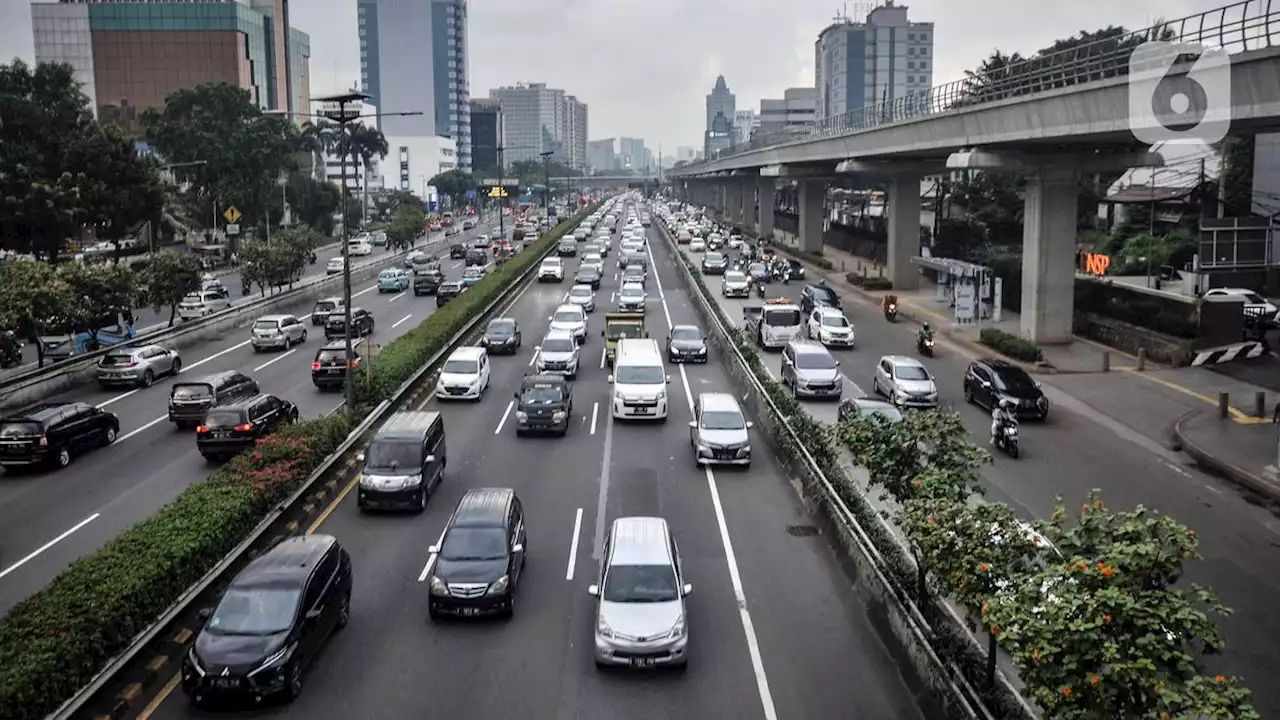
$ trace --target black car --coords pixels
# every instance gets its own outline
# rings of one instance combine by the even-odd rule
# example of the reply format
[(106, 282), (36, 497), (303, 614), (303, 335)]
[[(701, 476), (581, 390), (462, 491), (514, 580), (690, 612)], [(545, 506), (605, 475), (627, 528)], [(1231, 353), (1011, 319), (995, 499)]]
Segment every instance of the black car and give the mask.
[(467, 249), (462, 243), (454, 243), (450, 245), (449, 252), (449, 259), (464, 259), (466, 256)]
[(436, 296), (437, 307), (443, 307), (451, 300), (457, 297), (465, 291), (466, 286), (460, 281), (447, 281), (440, 284), (437, 289)]
[(514, 491), (508, 488), (481, 488), (470, 490), (463, 496), (449, 521), (439, 545), (428, 549), (437, 559), (429, 586), (428, 614), (434, 620), (449, 615), (468, 617), (497, 613), (509, 617), (513, 615), (515, 600), (525, 562), (526, 529), (522, 506)]
[(1011, 410), (1017, 417), (1041, 420), (1046, 419), (1049, 409), (1049, 403), (1039, 384), (1022, 368), (1006, 360), (997, 358), (982, 358), (971, 363), (966, 372), (963, 383), (965, 400), (991, 410), (1000, 400), (1010, 400)]
[(444, 280), (444, 276), (442, 272), (438, 270), (414, 273), (412, 281), (412, 288), (414, 296), (429, 295), (435, 294), (439, 286)]
[(359, 338), (352, 338), (352, 358), (348, 361), (345, 338), (328, 342), (317, 351), (311, 366), (311, 372), (314, 386), (322, 390), (338, 389), (343, 386), (349, 368), (353, 369), (359, 366), (364, 350), (364, 340)]
[(572, 256), (576, 256), (578, 251), (577, 242), (571, 237), (561, 240), (557, 248), (557, 255), (563, 257)]
[(260, 391), (257, 382), (239, 371), (231, 370), (212, 374), (198, 380), (177, 382), (171, 388), (168, 406), (168, 418), (179, 429), (196, 427), (204, 420), (206, 412), (214, 406), (233, 398), (257, 395)]
[(488, 253), (483, 249), (477, 248), (473, 248), (466, 251), (465, 256), (465, 265), (469, 267), (472, 266), (484, 266), (488, 264)]
[(229, 399), (216, 405), (207, 412), (203, 423), (196, 428), (197, 449), (207, 460), (220, 460), (227, 459), (254, 445), (256, 440), (298, 420), (299, 412), (295, 404), (272, 395), (263, 394), (254, 397)]
[(300, 695), (307, 666), (317, 657), (330, 634), (345, 627), (349, 621), (353, 576), (350, 556), (331, 535), (314, 534), (288, 538), (251, 561), (224, 590), (216, 608), (200, 612), (206, 618), (182, 664), (181, 679), (183, 690), (197, 706), (223, 702), (255, 705), (275, 696), (291, 701)]
[(481, 345), (486, 348), (490, 355), (499, 354), (516, 354), (522, 343), (522, 335), (517, 321), (511, 318), (501, 317), (490, 320), (481, 339)]
[(444, 420), (441, 413), (433, 411), (402, 411), (394, 414), (381, 426), (365, 452), (356, 458), (363, 465), (357, 498), (358, 508), (362, 511), (374, 509), (408, 509), (420, 512), (425, 511), (429, 497), (444, 477), (444, 470), (447, 465), (447, 452)]
[(336, 297), (328, 297), (317, 300), (310, 317), (313, 326), (323, 326), (331, 313), (339, 310), (343, 305), (342, 298)]
[(672, 327), (666, 342), (667, 353), (669, 362), (685, 362), (706, 363), (708, 359), (708, 352), (704, 335), (700, 329), (691, 325), (677, 325)]
[(602, 280), (602, 276), (599, 270), (592, 266), (588, 266), (577, 269), (573, 281), (575, 285), (582, 284), (590, 285), (593, 290), (598, 290)]
[(799, 261), (795, 259), (787, 259), (786, 262), (790, 272), (790, 279), (795, 280), (804, 280), (806, 277), (806, 270), (803, 264)]
[(338, 311), (331, 313), (326, 321), (324, 330), (326, 339), (330, 340), (345, 337), (347, 331), (344, 327), (349, 319), (351, 337), (361, 337), (368, 334), (372, 334), (374, 330), (374, 319), (371, 313), (363, 308), (355, 307), (349, 313)]
[(708, 275), (722, 275), (729, 267), (728, 259), (721, 253), (717, 252), (707, 252), (704, 256), (701, 265), (703, 274)]
[(801, 307), (804, 314), (810, 314), (816, 306), (827, 306), (839, 309), (842, 305), (837, 294), (824, 284), (806, 284), (802, 290), (801, 295)]
[(550, 432), (566, 436), (571, 421), (573, 401), (572, 394), (572, 385), (564, 376), (557, 374), (537, 374), (523, 377), (519, 391), (515, 392), (517, 415), (516, 432), (517, 436), (541, 432)]
[(115, 414), (84, 403), (73, 402), (40, 404), (0, 420), (0, 466), (8, 469), (38, 466), (66, 467), (76, 455), (94, 448), (111, 444), (116, 440), (119, 430), (119, 419)]
[(841, 401), (838, 410), (838, 421), (842, 422), (859, 417), (868, 417), (874, 415), (878, 415), (890, 421), (895, 422), (902, 420), (903, 416), (901, 410), (890, 402), (867, 397), (846, 398)]

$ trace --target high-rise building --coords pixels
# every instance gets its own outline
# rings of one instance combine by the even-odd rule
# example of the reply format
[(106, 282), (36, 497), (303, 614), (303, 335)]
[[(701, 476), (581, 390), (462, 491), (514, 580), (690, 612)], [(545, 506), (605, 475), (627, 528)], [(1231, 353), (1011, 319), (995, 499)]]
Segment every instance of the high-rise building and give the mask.
[[(717, 79), (712, 91), (706, 96), (706, 122), (704, 136), (704, 151), (709, 155), (712, 151), (711, 145), (715, 139), (716, 150), (720, 150), (733, 140), (730, 136), (725, 143), (718, 138), (727, 126), (731, 135), (736, 111), (736, 98), (727, 86), (724, 78), (721, 74)], [(723, 122), (718, 121), (719, 117), (723, 117)]]
[(752, 129), (758, 125), (759, 121), (758, 117), (753, 109), (749, 109), (736, 110), (734, 116), (733, 145), (740, 145), (745, 144), (750, 140)]
[(588, 163), (592, 171), (598, 173), (608, 173), (618, 170), (618, 156), (616, 152), (616, 141), (613, 137), (605, 139), (589, 141), (588, 146)]
[(387, 113), (422, 112), (417, 116), (386, 116), (381, 123), (384, 135), (411, 138), (445, 137), (455, 141), (458, 168), (471, 169), (471, 133), (466, 0), (358, 0), (357, 9), (361, 64), (361, 87), (375, 105)]
[(783, 99), (762, 99), (758, 127), (758, 134), (769, 135), (784, 131), (800, 131), (815, 121), (815, 110), (817, 102), (817, 92), (816, 88), (786, 88)]
[(821, 32), (815, 44), (815, 83), (818, 93), (815, 117), (820, 120), (841, 115), (874, 103), (922, 94), (932, 86), (934, 24), (908, 21), (908, 8), (890, 1), (871, 11), (864, 22), (854, 22), (842, 15)]
[(501, 140), (500, 123), (500, 106), (496, 101), (485, 99), (470, 100), (471, 136), (471, 160), (473, 172), (491, 178), (490, 172), (496, 173), (498, 169), (497, 150)]
[(566, 106), (565, 114), (566, 124), (564, 134), (564, 149), (568, 166), (577, 169), (584, 169), (588, 167), (588, 113), (586, 105), (573, 96), (566, 96), (565, 100)]
[(145, 109), (162, 109), (169, 94), (208, 83), (225, 83), (248, 90), (259, 108), (304, 115), (309, 111), (309, 36), (289, 26), (288, 0), (171, 0), (162, 4), (137, 0), (65, 0), (61, 2), (33, 2), (31, 8), (36, 62), (70, 63), (95, 115), (136, 135), (141, 133), (140, 116)]
[(577, 169), (588, 166), (587, 138), (588, 134), (588, 119), (587, 106), (563, 90), (547, 87), (545, 83), (520, 83), (513, 87), (502, 87), (489, 91), (490, 99), (500, 103), (502, 117), (501, 124), (505, 163), (509, 168), (513, 163), (539, 160), (542, 152), (551, 152), (550, 160)]
[(619, 164), (620, 168), (634, 171), (638, 173), (643, 172), (650, 168), (651, 155), (645, 145), (643, 139), (633, 138), (619, 138)]
[(442, 173), (458, 169), (459, 153), (454, 139), (440, 136), (386, 136), (389, 152), (383, 169), (384, 187), (415, 193), (425, 200), (429, 194), (427, 189), (432, 178)]

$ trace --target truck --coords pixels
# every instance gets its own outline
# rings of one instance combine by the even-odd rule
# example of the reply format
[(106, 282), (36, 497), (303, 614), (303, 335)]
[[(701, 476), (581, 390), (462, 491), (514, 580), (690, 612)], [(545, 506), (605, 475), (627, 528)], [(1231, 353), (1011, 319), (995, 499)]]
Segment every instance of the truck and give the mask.
[(790, 341), (801, 336), (803, 327), (801, 306), (786, 298), (776, 298), (765, 301), (761, 306), (748, 306), (743, 308), (743, 329), (761, 348), (783, 348)]
[(620, 339), (649, 337), (644, 329), (645, 317), (644, 312), (612, 312), (605, 315), (605, 327), (600, 331), (605, 340), (606, 363), (613, 368), (617, 344)]

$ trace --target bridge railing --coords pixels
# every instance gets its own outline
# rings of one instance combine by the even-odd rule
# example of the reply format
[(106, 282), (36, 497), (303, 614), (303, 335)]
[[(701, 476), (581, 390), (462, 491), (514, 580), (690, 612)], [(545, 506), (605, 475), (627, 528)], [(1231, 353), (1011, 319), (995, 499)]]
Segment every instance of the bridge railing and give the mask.
[[(750, 142), (720, 150), (705, 162), (687, 166), (679, 171), (696, 170), (700, 164), (757, 150), (847, 134), (900, 122), (971, 108), (976, 106), (1126, 75), (1131, 54), (1139, 46), (1152, 40), (1220, 46), (1232, 54), (1274, 46), (1280, 39), (1280, 0), (1242, 0), (1226, 6), (1178, 19), (1164, 22), (1144, 30), (1115, 34), (1086, 44), (1060, 49), (982, 72), (968, 71), (966, 78), (900, 97), (879, 101), (838, 116), (754, 138)], [(1179, 57), (1182, 62), (1195, 57)]]

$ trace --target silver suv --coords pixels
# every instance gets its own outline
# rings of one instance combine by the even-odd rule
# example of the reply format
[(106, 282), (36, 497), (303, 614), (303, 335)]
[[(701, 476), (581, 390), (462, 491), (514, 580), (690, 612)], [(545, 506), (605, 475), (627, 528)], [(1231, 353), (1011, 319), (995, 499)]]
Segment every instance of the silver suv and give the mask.
[(668, 666), (683, 669), (687, 664), (688, 629), (685, 599), (694, 589), (685, 580), (677, 545), (664, 519), (656, 517), (623, 517), (615, 519), (604, 542), (598, 582), (589, 586), (588, 591), (597, 601), (593, 656), (598, 667), (620, 666), (641, 667)]
[(689, 423), (691, 444), (694, 449), (695, 464), (699, 466), (706, 464), (735, 465), (749, 468), (751, 460), (751, 446), (748, 432), (754, 424), (746, 420), (735, 398), (728, 393), (703, 393), (697, 397), (694, 407), (694, 420)]
[(781, 372), (781, 383), (792, 391), (793, 397), (830, 398), (838, 401), (841, 397), (843, 386), (843, 379), (839, 371), (839, 363), (825, 347), (812, 341), (795, 339), (788, 343), (783, 352)]
[(563, 375), (571, 379), (575, 379), (577, 374), (580, 356), (580, 345), (570, 331), (552, 331), (545, 336), (539, 348), (535, 363), (537, 372)]

